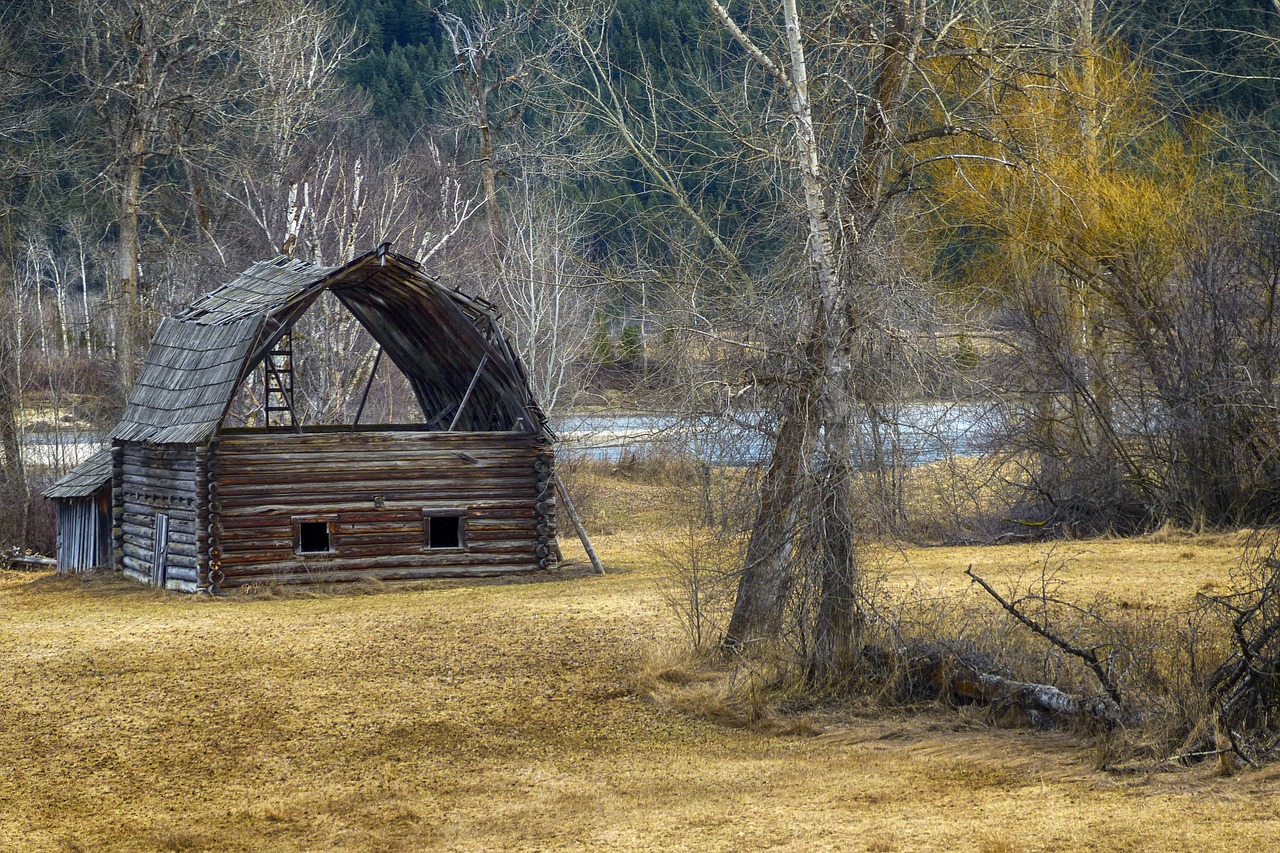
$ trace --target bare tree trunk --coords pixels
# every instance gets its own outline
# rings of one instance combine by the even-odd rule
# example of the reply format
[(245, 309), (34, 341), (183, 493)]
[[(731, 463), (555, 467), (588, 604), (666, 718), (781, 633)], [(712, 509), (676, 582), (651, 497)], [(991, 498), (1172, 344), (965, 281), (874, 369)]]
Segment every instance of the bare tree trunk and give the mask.
[(740, 650), (778, 635), (785, 603), (792, 582), (793, 552), (806, 464), (811, 456), (818, 424), (809, 388), (794, 388), (779, 424), (768, 467), (761, 482), (755, 522), (747, 548), (732, 615), (723, 642), (729, 650)]
[(471, 99), (480, 136), (480, 159), (479, 163), (487, 222), (493, 239), (497, 241), (501, 233), (501, 212), (498, 198), (491, 127), (489, 117), (484, 83), (477, 71), (466, 76), (466, 87)]
[[(1081, 330), (1089, 365), (1089, 388), (1092, 398), (1093, 416), (1097, 421), (1092, 439), (1106, 459), (1112, 461), (1114, 444), (1110, 434), (1114, 411), (1110, 357), (1103, 314), (1092, 293), (1094, 281), (1081, 281), (1080, 287), (1084, 321)], [(1075, 48), (1080, 67), (1081, 82), (1080, 103), (1084, 165), (1090, 178), (1096, 182), (1100, 171), (1097, 54), (1094, 23), (1094, 0), (1077, 0), (1079, 17)], [(1086, 215), (1094, 220), (1098, 214), (1097, 193), (1088, 192), (1084, 200)]]
[(86, 352), (89, 356), (93, 356), (94, 348), (92, 321), (88, 292), (87, 265), (84, 243), (84, 232), (81, 228), (76, 233), (82, 308), (83, 312), (85, 335), (84, 341)]
[[(16, 526), (19, 531), (25, 531), (27, 504), (26, 498), (27, 490), (18, 417), (21, 405), (20, 371), (17, 361), (17, 351), (7, 329), (0, 331), (0, 448), (3, 452), (3, 465), (0, 469), (0, 494), (9, 501), (21, 496), (20, 517)], [(8, 259), (0, 270), (0, 275), (10, 279), (14, 272), (11, 261), (14, 257), (13, 235), (11, 228), (5, 228), (5, 239), (8, 244), (5, 254)], [(21, 313), (14, 311), (7, 311), (2, 313), (11, 318), (15, 328), (21, 329)], [(7, 302), (7, 288), (0, 286), (0, 298)]]
[(16, 381), (19, 374), (16, 369), (16, 353), (12, 346), (9, 335), (0, 333), (0, 443), (3, 447), (5, 458), (5, 465), (4, 469), (7, 481), (11, 484), (24, 482), (19, 430), (17, 422), (17, 413), (20, 403), (20, 393)]
[(824, 422), (824, 476), (820, 485), (821, 504), (817, 516), (821, 575), (820, 596), (813, 646), (810, 652), (809, 675), (812, 684), (833, 685), (848, 678), (860, 655), (864, 620), (857, 597), (860, 570), (856, 541), (856, 521), (858, 514), (854, 492), (853, 448), (854, 416), (848, 406), (849, 397), (828, 381)]
[(528, 24), (524, 17), (508, 6), (505, 13), (496, 19), (488, 19), (482, 14), (469, 21), (443, 8), (437, 11), (438, 18), (451, 42), (456, 62), (456, 70), (461, 74), (468, 107), (480, 137), (479, 168), (486, 216), (491, 236), (497, 246), (501, 236), (501, 220), (493, 146), (493, 126), (489, 112), (489, 98), (496, 90), (522, 76), (518, 73), (492, 86), (485, 82), (485, 62), (499, 46), (515, 51), (515, 44), (501, 44), (512, 40)]
[(46, 359), (49, 354), (49, 349), (47, 335), (48, 331), (44, 311), (44, 303), (42, 291), (42, 271), (43, 261), (38, 250), (35, 237), (28, 237), (27, 244), (27, 273), (29, 277), (29, 285), (36, 309), (36, 317), (41, 353)]
[[(731, 649), (778, 634), (780, 618), (795, 570), (793, 548), (797, 518), (806, 479), (806, 467), (828, 414), (833, 343), (841, 337), (840, 316), (835, 309), (839, 286), (830, 216), (823, 191), (825, 182), (809, 99), (807, 67), (796, 0), (783, 0), (783, 13), (789, 62), (786, 70), (773, 62), (741, 30), (717, 0), (710, 0), (713, 13), (752, 57), (774, 77), (787, 94), (796, 128), (795, 151), (804, 200), (809, 236), (807, 250), (815, 284), (808, 307), (812, 320), (799, 376), (802, 387), (793, 388), (778, 429), (770, 465), (762, 484), (757, 514), (734, 609), (724, 642)], [(824, 535), (839, 536), (848, 524), (824, 525)], [(852, 552), (852, 541), (837, 549)], [(842, 468), (828, 472), (837, 476)]]
[(53, 258), (51, 253), (52, 270), (54, 277), (56, 318), (59, 340), (59, 351), (64, 356), (70, 354), (71, 332), (71, 313), (68, 309), (68, 303), (66, 291), (67, 268), (57, 260)]
[[(771, 61), (733, 21), (718, 0), (709, 0), (714, 14), (752, 58), (776, 79), (787, 94), (795, 126), (796, 164), (804, 201), (808, 235), (806, 243), (814, 285), (806, 308), (812, 319), (800, 375), (811, 380), (783, 417), (765, 480), (732, 619), (724, 642), (729, 649), (775, 634), (794, 573), (807, 570), (818, 583), (819, 601), (808, 665), (814, 683), (831, 683), (848, 675), (860, 650), (862, 620), (856, 595), (859, 582), (853, 454), (856, 416), (849, 345), (864, 319), (855, 305), (860, 274), (856, 253), (879, 204), (891, 139), (891, 120), (901, 100), (922, 33), (924, 5), (901, 0), (894, 4), (868, 111), (869, 117), (851, 180), (843, 194), (849, 208), (840, 220), (839, 244), (829, 205), (836, 196), (834, 182), (824, 167), (809, 100), (807, 63), (797, 0), (782, 0), (782, 11), (788, 60), (786, 69)], [(813, 534), (801, 556), (791, 547), (798, 515), (806, 497), (813, 516), (806, 520)], [(806, 471), (819, 444), (823, 450), (820, 475)]]
[(123, 387), (127, 389), (133, 384), (135, 366), (136, 337), (138, 333), (139, 287), (138, 273), (140, 256), (139, 245), (139, 216), (143, 153), (142, 149), (143, 141), (139, 135), (132, 140), (132, 155), (127, 166), (122, 189), (117, 256), (118, 320), (117, 358)]

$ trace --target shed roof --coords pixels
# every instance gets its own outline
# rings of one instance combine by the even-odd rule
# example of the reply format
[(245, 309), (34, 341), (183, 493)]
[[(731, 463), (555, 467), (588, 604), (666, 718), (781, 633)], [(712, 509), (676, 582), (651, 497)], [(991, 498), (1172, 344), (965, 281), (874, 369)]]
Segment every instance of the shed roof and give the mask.
[(385, 245), (340, 267), (329, 267), (283, 257), (257, 263), (229, 283), (205, 295), (175, 317), (165, 319), (157, 331), (113, 439), (154, 443), (204, 443), (217, 432), (238, 387), (277, 341), (326, 289), (332, 292), (364, 326), (410, 382), (429, 426), (456, 424), (457, 429), (482, 431), (520, 428), (546, 432), (546, 419), (532, 396), (521, 362), (502, 334), (492, 304), (444, 287), (423, 273), (413, 260), (388, 252)]
[(51, 485), (44, 493), (45, 498), (85, 498), (91, 496), (100, 489), (109, 484), (112, 476), (112, 458), (110, 448), (96, 452)]

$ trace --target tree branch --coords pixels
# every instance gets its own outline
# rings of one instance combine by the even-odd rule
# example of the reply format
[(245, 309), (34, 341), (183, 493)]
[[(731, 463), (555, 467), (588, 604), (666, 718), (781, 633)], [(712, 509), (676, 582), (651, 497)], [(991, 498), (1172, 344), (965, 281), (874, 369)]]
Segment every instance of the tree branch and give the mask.
[(1118, 709), (1123, 706), (1121, 695), (1106, 673), (1104, 668), (1092, 651), (1076, 647), (1027, 617), (1014, 604), (1007, 601), (988, 583), (972, 571), (971, 564), (964, 573), (995, 599), (1006, 611), (1036, 634), (1044, 638), (1063, 651), (1083, 661), (1094, 673), (1101, 685)]
[(786, 72), (764, 53), (736, 23), (725, 8), (716, 0), (707, 0), (713, 13), (734, 39), (751, 57), (769, 73), (776, 78), (783, 87), (790, 90), (793, 84)]

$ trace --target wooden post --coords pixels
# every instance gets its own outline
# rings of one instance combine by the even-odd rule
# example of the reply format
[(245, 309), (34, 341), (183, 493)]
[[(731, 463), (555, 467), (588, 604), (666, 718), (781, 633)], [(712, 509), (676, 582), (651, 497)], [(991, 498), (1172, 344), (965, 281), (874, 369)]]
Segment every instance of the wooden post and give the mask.
[[(369, 393), (373, 384), (383, 351), (382, 345), (379, 345), (373, 364), (362, 394), (359, 405), (352, 424), (353, 428), (358, 425), (366, 404)], [(379, 251), (383, 251), (387, 244), (383, 244)]]
[(605, 571), (597, 556), (567, 491), (558, 474), (554, 473), (554, 478), (557, 491), (564, 502), (571, 521), (584, 547), (585, 552), (597, 573), (603, 575)]
[(467, 404), (486, 365), (488, 360), (488, 353), (484, 353), (482, 357), (450, 424), (447, 431), (452, 432), (457, 425)]

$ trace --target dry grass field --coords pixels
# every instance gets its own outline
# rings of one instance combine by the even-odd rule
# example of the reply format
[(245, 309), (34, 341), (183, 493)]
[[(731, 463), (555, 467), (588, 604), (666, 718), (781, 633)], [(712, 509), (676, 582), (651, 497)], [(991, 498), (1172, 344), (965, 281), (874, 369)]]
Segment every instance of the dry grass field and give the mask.
[[(4, 573), (0, 584), (0, 849), (18, 851), (565, 850), (847, 851), (1272, 850), (1280, 837), (1280, 766), (1217, 779), (1209, 769), (1146, 768), (1121, 774), (1096, 770), (1092, 751), (1063, 734), (994, 728), (979, 716), (937, 709), (903, 717), (856, 711), (825, 715), (803, 736), (723, 727), (648, 699), (635, 687), (637, 673), (677, 642), (649, 546), (675, 533), (660, 529), (662, 494), (652, 486), (614, 482), (609, 498), (592, 509), (610, 531), (596, 542), (613, 574), (598, 578), (575, 570), (540, 583), (442, 584), (287, 596), (273, 590), (212, 600), (155, 592), (119, 581), (64, 579), (45, 574)], [(1239, 536), (1060, 543), (1076, 587), (1132, 600), (1132, 607), (1180, 607), (1200, 589), (1223, 583), (1240, 547)], [(1045, 560), (1044, 546), (912, 550), (891, 558), (892, 582), (932, 584), (971, 595), (960, 573), (969, 562), (993, 577), (1015, 575)]]

